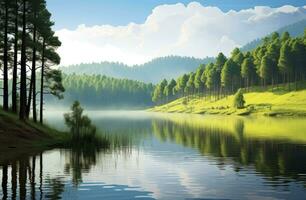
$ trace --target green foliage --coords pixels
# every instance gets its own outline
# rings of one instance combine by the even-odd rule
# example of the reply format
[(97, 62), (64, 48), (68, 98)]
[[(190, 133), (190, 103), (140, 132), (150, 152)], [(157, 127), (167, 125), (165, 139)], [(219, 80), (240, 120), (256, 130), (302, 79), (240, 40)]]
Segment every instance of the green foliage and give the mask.
[(171, 56), (156, 58), (149, 62), (140, 65), (136, 65), (130, 66), (120, 63), (114, 62), (108, 62), (81, 64), (62, 67), (64, 74), (72, 74), (74, 73), (80, 75), (84, 74), (91, 75), (95, 74), (97, 75), (101, 74), (106, 76), (124, 79), (136, 80), (148, 83), (156, 83), (161, 82), (164, 78), (170, 80), (170, 79), (179, 77), (183, 73), (189, 73), (192, 71), (196, 70), (199, 65), (208, 63), (214, 61), (214, 58), (209, 57), (202, 59), (193, 58), (189, 57)]
[(45, 79), (47, 83), (46, 87), (47, 87), (51, 95), (58, 97), (60, 99), (64, 98), (63, 97), (63, 93), (65, 92), (65, 89), (62, 82), (62, 72), (59, 70), (49, 70), (46, 74)]
[(291, 87), (293, 81), (295, 84), (295, 89), (299, 88), (297, 83), (306, 80), (306, 29), (304, 37), (292, 38), (288, 32), (284, 32), (281, 37), (279, 33), (276, 32), (264, 38), (262, 44), (250, 52), (241, 53), (240, 49), (236, 48), (232, 51), (231, 55), (228, 59), (221, 53), (219, 53), (214, 63), (210, 63), (204, 67), (204, 65), (199, 66), (195, 73), (185, 74), (177, 79), (177, 84), (175, 88), (176, 94), (176, 98), (197, 93), (199, 97), (216, 96), (215, 101), (216, 100), (225, 95), (230, 95), (236, 92), (238, 88), (248, 88), (256, 86), (266, 87), (271, 85), (273, 89), (275, 85), (282, 84), (287, 84), (290, 91)]
[(242, 90), (240, 88), (235, 95), (234, 98), (233, 103), (233, 107), (239, 109), (240, 109), (244, 108), (245, 102)]
[(194, 92), (194, 87), (195, 89), (194, 82), (195, 74), (193, 73), (192, 72), (189, 76), (189, 78), (186, 85), (185, 90), (186, 93), (193, 94)]
[(255, 71), (255, 66), (253, 61), (252, 58), (248, 57), (246, 58), (245, 58), (242, 64), (241, 69), (241, 76), (246, 79), (248, 79), (248, 80), (252, 78), (252, 76), (254, 76), (256, 72)]
[(212, 89), (214, 89), (217, 83), (217, 74), (218, 76), (217, 70), (212, 63), (205, 69), (207, 69), (206, 80), (205, 84), (207, 88), (211, 90)]
[(166, 79), (164, 79), (157, 87), (154, 91), (153, 102), (158, 103), (159, 101), (163, 101), (165, 98), (164, 99), (165, 95), (165, 90), (167, 87), (168, 83)]
[(280, 57), (278, 62), (278, 66), (281, 73), (285, 75), (288, 74), (292, 73), (292, 67), (293, 69), (292, 62), (291, 49), (288, 41), (282, 45), (282, 46), (280, 50)]
[[(62, 105), (68, 106), (72, 104), (76, 100), (82, 103), (83, 106), (96, 108), (111, 107), (115, 106), (118, 107), (122, 107), (126, 106), (133, 107), (137, 107), (148, 106), (152, 105), (151, 95), (152, 95), (154, 87), (152, 84), (147, 84), (137, 81), (130, 80), (124, 79), (118, 79), (104, 76), (100, 75), (77, 75), (74, 74), (70, 75), (63, 75), (62, 85), (65, 89), (64, 99), (60, 101)], [(54, 81), (54, 77), (51, 83), (47, 76), (48, 81), (46, 87), (52, 88), (51, 92), (55, 88), (61, 87), (61, 85), (56, 83), (60, 80)], [(48, 97), (47, 100), (48, 103), (57, 105), (58, 104), (57, 100), (52, 97)], [(58, 71), (58, 76), (54, 76), (60, 78), (59, 72)]]
[(195, 88), (196, 89), (198, 93), (202, 92), (204, 88), (204, 85), (201, 79), (201, 77), (204, 71), (203, 67), (199, 67), (196, 72), (194, 80), (194, 84)]
[[(62, 44), (51, 29), (54, 24), (51, 20), (51, 13), (47, 10), (46, 0), (6, 0), (0, 2), (0, 45), (1, 59), (3, 66), (3, 108), (8, 111), (8, 98), (11, 96), (12, 112), (16, 113), (19, 112), (19, 116), (21, 120), (25, 120), (29, 118), (31, 108), (33, 120), (37, 121), (36, 107), (39, 93), (40, 97), (40, 120), (42, 124), (43, 112), (44, 94), (52, 94), (58, 97), (62, 97), (64, 89), (61, 82), (61, 74), (59, 70), (52, 70), (51, 67), (60, 63), (60, 56), (56, 53), (56, 49)], [(11, 74), (11, 87), (8, 87), (8, 74)]]
[(233, 60), (236, 64), (240, 66), (242, 63), (244, 59), (244, 56), (242, 52), (239, 52), (238, 54), (233, 57)]
[(265, 55), (262, 59), (261, 63), (260, 72), (260, 77), (265, 80), (268, 80), (271, 76), (272, 73), (270, 65), (271, 67), (272, 63), (272, 59), (267, 55)]
[(175, 90), (174, 89), (176, 85), (176, 81), (173, 79), (172, 79), (169, 84), (165, 87), (164, 92), (164, 94), (166, 97), (171, 99), (174, 95), (175, 94)]
[(157, 85), (153, 93), (152, 101), (156, 103), (160, 103), (159, 102), (164, 100), (165, 94), (166, 93), (165, 90), (167, 87), (168, 83), (166, 79), (164, 79), (161, 83)]
[(186, 86), (189, 79), (189, 76), (186, 74), (185, 73), (182, 77), (178, 78), (176, 90), (180, 93), (184, 93), (185, 89)]
[(94, 137), (96, 133), (96, 127), (91, 124), (91, 121), (88, 116), (84, 115), (83, 114), (83, 109), (78, 101), (75, 101), (71, 107), (71, 113), (68, 113), (64, 114), (65, 122), (65, 123), (70, 129), (70, 134), (71, 132), (73, 138), (79, 140), (79, 139), (90, 138)]
[(290, 36), (289, 31), (288, 33), (287, 31), (283, 33), (281, 38), (281, 42), (283, 43), (287, 42), (290, 38)]
[(221, 72), (221, 71), (224, 65), (227, 60), (227, 59), (223, 53), (219, 53), (216, 59), (215, 65), (214, 65), (216, 69), (220, 74)]
[(229, 59), (225, 64), (222, 70), (221, 76), (221, 80), (222, 86), (229, 90), (233, 91), (236, 86), (237, 88), (237, 82), (239, 78), (240, 74), (239, 66), (231, 59)]
[[(298, 38), (299, 39), (295, 39), (292, 44), (292, 53), (293, 59), (292, 57), (293, 63), (293, 64), (295, 67), (295, 73), (299, 76), (303, 75), (306, 70), (306, 45), (304, 45), (303, 40)], [(305, 30), (306, 32), (306, 29)]]

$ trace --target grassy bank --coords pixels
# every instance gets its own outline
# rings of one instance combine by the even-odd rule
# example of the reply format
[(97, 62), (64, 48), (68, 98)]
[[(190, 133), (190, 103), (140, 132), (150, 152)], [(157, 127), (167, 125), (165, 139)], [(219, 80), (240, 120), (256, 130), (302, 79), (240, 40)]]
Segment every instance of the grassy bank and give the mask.
[(105, 138), (99, 135), (83, 135), (79, 140), (75, 140), (71, 134), (63, 132), (60, 132), (45, 125), (38, 124), (33, 122), (29, 120), (25, 121), (20, 121), (16, 115), (2, 111), (0, 107), (0, 161), (6, 160), (8, 158), (19, 157), (24, 154), (27, 154), (45, 150), (55, 148), (86, 148), (90, 147), (101, 148), (107, 148), (109, 145), (109, 141)]
[(154, 107), (148, 111), (161, 112), (178, 113), (213, 114), (236, 115), (255, 115), (278, 116), (306, 116), (306, 90), (288, 92), (284, 90), (277, 90), (269, 91), (269, 90), (264, 92), (256, 91), (245, 93), (244, 96), (246, 103), (245, 108), (241, 109), (236, 109), (232, 107), (233, 101), (233, 95), (218, 100), (199, 97), (194, 96), (181, 98), (167, 104)]
[(42, 125), (34, 123), (29, 120), (24, 122), (18, 120), (17, 116), (13, 114), (5, 112), (0, 109), (0, 147), (1, 155), (6, 155), (12, 153), (16, 153), (25, 151), (29, 151), (42, 149), (49, 148), (53, 146), (58, 145), (66, 141), (68, 137), (68, 135), (55, 130), (47, 126)]

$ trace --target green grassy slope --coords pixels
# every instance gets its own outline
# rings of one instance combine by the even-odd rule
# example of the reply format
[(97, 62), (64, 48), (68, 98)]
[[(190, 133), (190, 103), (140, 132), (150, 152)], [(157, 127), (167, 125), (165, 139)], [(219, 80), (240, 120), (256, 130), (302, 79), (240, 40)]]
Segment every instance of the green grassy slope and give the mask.
[(39, 148), (48, 146), (56, 144), (58, 142), (63, 140), (65, 136), (61, 133), (46, 126), (44, 126), (28, 121), (23, 122), (18, 120), (18, 117), (10, 113), (3, 112), (0, 108), (0, 150), (3, 154), (3, 152), (10, 152), (10, 150), (18, 151), (22, 151), (35, 148)]
[(188, 97), (181, 98), (167, 104), (160, 106), (154, 107), (148, 111), (161, 112), (193, 113), (201, 114), (205, 113), (214, 114), (224, 114), (229, 115), (234, 114), (238, 115), (261, 114), (271, 116), (277, 116), (281, 115), (290, 116), (306, 116), (306, 90), (301, 90), (297, 91), (288, 92), (282, 91), (274, 92), (270, 91), (262, 92), (252, 92), (244, 94), (246, 105), (244, 109), (237, 109), (233, 108), (232, 104), (233, 100), (233, 96), (229, 96), (218, 100), (201, 98), (199, 97)]
[(0, 107), (0, 163), (5, 162), (8, 158), (12, 158), (30, 154), (40, 152), (47, 149), (56, 148), (81, 148), (85, 149), (89, 148), (108, 148), (110, 144), (108, 140), (103, 136), (99, 135), (82, 135), (79, 140), (74, 140), (71, 133), (60, 132), (51, 128), (46, 125), (41, 125), (33, 122), (29, 120), (25, 121), (20, 121), (16, 115), (10, 113), (4, 112)]

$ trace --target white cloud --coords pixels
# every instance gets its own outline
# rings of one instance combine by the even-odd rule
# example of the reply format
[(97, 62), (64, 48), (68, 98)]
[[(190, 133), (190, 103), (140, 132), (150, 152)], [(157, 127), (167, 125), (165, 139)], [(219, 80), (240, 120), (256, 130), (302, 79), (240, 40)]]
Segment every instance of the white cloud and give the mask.
[(192, 56), (197, 57), (215, 56), (221, 51), (227, 54), (235, 47), (240, 46), (252, 40), (263, 36), (281, 27), (298, 21), (306, 18), (306, 6), (302, 7), (295, 7), (288, 5), (278, 8), (274, 8), (259, 6), (254, 8), (237, 11), (222, 12), (218, 7), (207, 7), (193, 1), (186, 6), (180, 3), (171, 5), (161, 5), (155, 8), (143, 24), (139, 24), (131, 23), (125, 26), (98, 25), (90, 27), (83, 25), (74, 30), (63, 29), (56, 32), (63, 44), (58, 51), (62, 58), (62, 65), (74, 64), (82, 62), (115, 61), (123, 62), (129, 64), (137, 64), (145, 62), (155, 57), (170, 55)]

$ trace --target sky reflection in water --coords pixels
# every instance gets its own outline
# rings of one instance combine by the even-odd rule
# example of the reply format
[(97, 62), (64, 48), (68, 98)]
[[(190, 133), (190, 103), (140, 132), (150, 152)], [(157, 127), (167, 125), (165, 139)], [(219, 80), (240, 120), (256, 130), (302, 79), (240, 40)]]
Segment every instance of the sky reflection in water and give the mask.
[[(56, 149), (40, 153), (1, 160), (1, 173), (0, 177), (3, 183), (0, 191), (4, 194), (3, 199), (15, 199), (15, 197), (22, 199), (54, 199), (217, 199), (262, 199), (266, 198), (277, 199), (304, 199), (306, 195), (305, 187), (306, 183), (306, 139), (305, 126), (302, 120), (294, 119), (289, 120), (261, 118), (255, 119), (251, 118), (205, 117), (190, 115), (163, 115), (138, 112), (90, 112), (88, 113), (100, 130), (101, 134), (106, 134), (112, 142), (110, 149)], [(49, 113), (48, 122), (62, 129), (60, 115)], [(286, 129), (282, 125), (286, 122)]]

